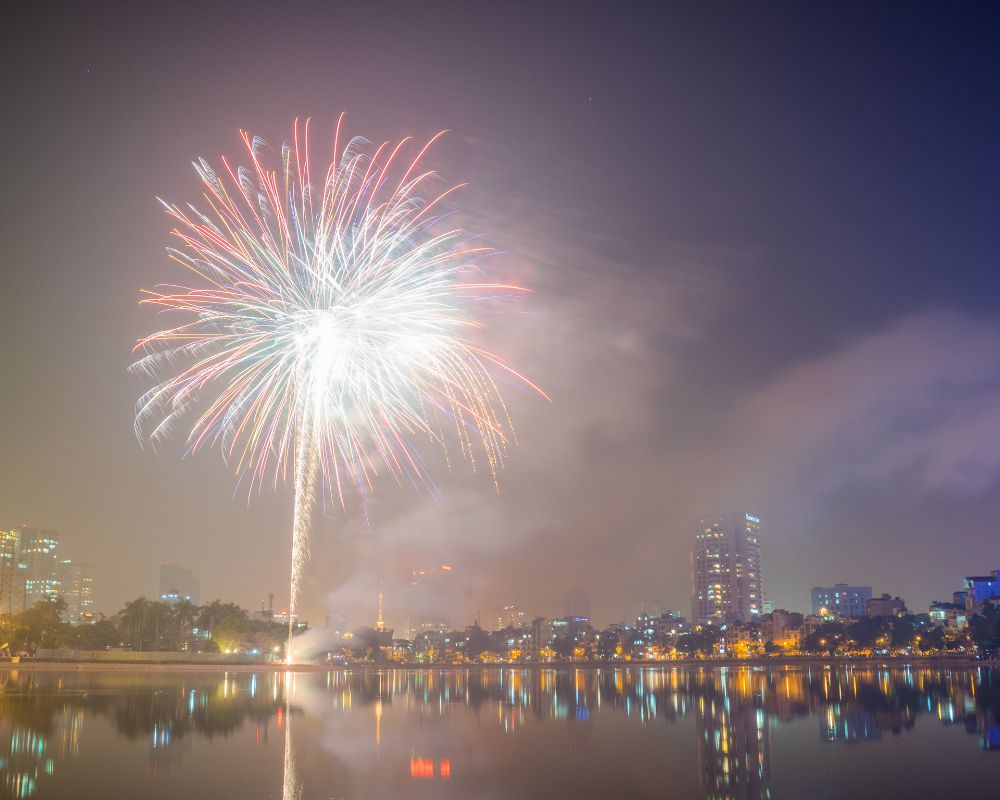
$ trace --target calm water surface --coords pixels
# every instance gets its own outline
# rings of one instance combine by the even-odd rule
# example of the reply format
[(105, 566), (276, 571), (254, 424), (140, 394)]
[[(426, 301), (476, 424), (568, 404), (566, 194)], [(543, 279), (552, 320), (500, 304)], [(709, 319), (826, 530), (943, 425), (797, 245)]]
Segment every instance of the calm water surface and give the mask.
[(1000, 797), (1000, 673), (983, 669), (794, 666), (789, 668), (477, 669), (283, 674), (15, 671), (0, 674), (0, 791), (15, 798), (300, 798), (304, 800), (405, 798), (602, 798), (931, 798)]

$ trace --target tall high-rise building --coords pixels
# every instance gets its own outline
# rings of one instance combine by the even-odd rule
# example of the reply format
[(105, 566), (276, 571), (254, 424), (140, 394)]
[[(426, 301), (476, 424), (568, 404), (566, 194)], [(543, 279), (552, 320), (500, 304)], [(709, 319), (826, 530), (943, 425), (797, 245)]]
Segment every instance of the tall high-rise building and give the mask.
[(728, 513), (720, 515), (707, 516), (701, 520), (692, 555), (692, 618), (695, 623), (751, 622), (760, 619), (763, 613), (764, 591), (761, 567), (759, 533), (760, 519), (748, 513)]
[(21, 605), (26, 608), (41, 600), (50, 600), (60, 596), (60, 579), (57, 549), (59, 542), (59, 535), (56, 531), (29, 528), (23, 525), (19, 530), (18, 548), (16, 557), (19, 575), (15, 590), (20, 589), (22, 593)]
[(167, 564), (161, 564), (159, 576), (159, 599), (171, 602), (176, 602), (180, 600), (187, 600), (195, 604), (200, 604), (200, 580), (190, 569), (180, 564), (171, 563)]
[(19, 532), (15, 529), (0, 531), (0, 613), (13, 613), (15, 597), (19, 592), (15, 589), (16, 579), (18, 575), (18, 566), (16, 558), (18, 548)]
[(76, 624), (89, 619), (94, 609), (93, 589), (94, 579), (94, 568), (91, 564), (75, 562), (67, 559), (60, 562), (60, 595), (66, 603), (65, 617), (70, 622)]

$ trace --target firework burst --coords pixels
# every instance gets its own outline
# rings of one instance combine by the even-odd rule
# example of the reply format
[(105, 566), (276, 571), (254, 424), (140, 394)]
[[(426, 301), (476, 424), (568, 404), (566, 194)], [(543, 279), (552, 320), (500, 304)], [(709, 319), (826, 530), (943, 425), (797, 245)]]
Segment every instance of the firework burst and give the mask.
[(475, 304), (526, 291), (518, 286), (484, 281), (481, 261), (488, 252), (442, 215), (442, 202), (459, 186), (433, 192), (438, 177), (420, 164), (438, 134), (409, 159), (402, 157), (409, 140), (373, 148), (357, 137), (340, 149), (340, 121), (333, 142), (334, 160), (314, 177), (309, 156), (308, 119), (274, 157), (262, 140), (241, 132), (250, 163), (234, 169), (224, 157), (219, 172), (201, 158), (194, 165), (205, 187), (203, 210), (163, 203), (182, 246), (167, 251), (196, 277), (196, 286), (160, 286), (141, 301), (181, 315), (180, 323), (139, 340), (135, 348), (143, 355), (131, 369), (162, 380), (137, 401), (136, 430), (140, 438), (158, 442), (180, 424), (187, 432), (188, 452), (217, 445), (249, 489), (291, 481), (295, 488), (290, 623), (296, 607), (314, 506), (323, 493), (344, 506), (346, 490), (353, 486), (364, 500), (380, 472), (433, 491), (433, 483), (416, 445), (420, 442), (453, 443), (474, 468), (480, 455), (495, 479), (514, 435), (495, 379), (504, 377), (541, 391), (480, 344)]

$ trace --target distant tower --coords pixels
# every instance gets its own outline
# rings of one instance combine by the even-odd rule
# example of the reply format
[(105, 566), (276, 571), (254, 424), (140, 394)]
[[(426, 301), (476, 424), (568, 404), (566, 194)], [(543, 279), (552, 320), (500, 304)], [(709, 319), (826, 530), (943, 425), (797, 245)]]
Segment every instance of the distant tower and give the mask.
[(383, 614), (383, 593), (379, 590), (378, 597), (378, 608), (375, 626), (376, 631), (381, 632), (385, 632), (385, 626)]

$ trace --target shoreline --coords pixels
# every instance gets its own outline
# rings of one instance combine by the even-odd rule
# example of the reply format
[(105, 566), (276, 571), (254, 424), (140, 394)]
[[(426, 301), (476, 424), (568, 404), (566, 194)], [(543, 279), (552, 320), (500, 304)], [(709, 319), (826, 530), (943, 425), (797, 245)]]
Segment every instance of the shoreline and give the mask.
[(953, 657), (930, 657), (834, 658), (811, 657), (764, 659), (693, 659), (662, 661), (597, 662), (536, 662), (512, 664), (454, 664), (442, 663), (420, 664), (360, 664), (338, 665), (332, 664), (226, 663), (174, 662), (134, 662), (35, 660), (16, 662), (0, 662), (0, 672), (27, 671), (173, 672), (300, 673), (405, 671), (532, 670), (596, 670), (698, 668), (709, 669), (746, 667), (784, 669), (800, 667), (883, 666), (909, 666), (970, 668), (976, 666), (1000, 669), (1000, 660), (982, 661), (969, 656)]

